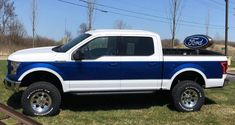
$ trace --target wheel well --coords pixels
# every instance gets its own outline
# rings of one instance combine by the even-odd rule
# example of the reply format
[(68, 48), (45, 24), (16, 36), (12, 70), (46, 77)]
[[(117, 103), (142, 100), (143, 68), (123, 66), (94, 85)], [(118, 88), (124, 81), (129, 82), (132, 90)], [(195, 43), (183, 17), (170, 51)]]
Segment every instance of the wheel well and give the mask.
[(56, 86), (60, 92), (63, 92), (63, 89), (62, 84), (58, 77), (55, 75), (49, 72), (45, 71), (37, 71), (30, 73), (25, 76), (22, 80), (22, 82), (20, 86), (21, 87), (26, 87), (32, 84), (33, 83), (37, 82), (42, 81), (48, 82)]
[(172, 91), (173, 87), (181, 81), (188, 80), (194, 81), (200, 85), (200, 86), (204, 87), (205, 85), (205, 81), (202, 75), (197, 72), (193, 71), (186, 71), (182, 73), (181, 73), (174, 79), (172, 85), (171, 84), (171, 89)]

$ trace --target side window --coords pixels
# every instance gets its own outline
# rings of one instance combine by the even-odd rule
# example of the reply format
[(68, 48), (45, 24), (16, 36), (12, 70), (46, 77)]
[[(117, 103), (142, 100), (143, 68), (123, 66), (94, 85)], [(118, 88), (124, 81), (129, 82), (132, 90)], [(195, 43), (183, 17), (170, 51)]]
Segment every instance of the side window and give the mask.
[(102, 56), (113, 56), (117, 55), (116, 52), (117, 52), (116, 49), (116, 44), (117, 38), (115, 37), (109, 36), (111, 37), (102, 37), (96, 38), (92, 40), (91, 41), (80, 48), (79, 49), (79, 50), (81, 54), (83, 59), (94, 59), (98, 58)]
[(122, 41), (120, 49), (120, 55), (127, 56), (148, 56), (154, 54), (154, 48), (153, 39), (150, 37), (122, 37)]

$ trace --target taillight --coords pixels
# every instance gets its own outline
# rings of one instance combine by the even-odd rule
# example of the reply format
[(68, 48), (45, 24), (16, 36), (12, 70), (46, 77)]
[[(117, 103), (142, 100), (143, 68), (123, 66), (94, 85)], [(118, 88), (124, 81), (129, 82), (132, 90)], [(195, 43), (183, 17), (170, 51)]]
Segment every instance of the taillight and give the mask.
[(226, 74), (227, 73), (228, 65), (227, 61), (223, 61), (225, 62), (220, 62), (223, 74)]

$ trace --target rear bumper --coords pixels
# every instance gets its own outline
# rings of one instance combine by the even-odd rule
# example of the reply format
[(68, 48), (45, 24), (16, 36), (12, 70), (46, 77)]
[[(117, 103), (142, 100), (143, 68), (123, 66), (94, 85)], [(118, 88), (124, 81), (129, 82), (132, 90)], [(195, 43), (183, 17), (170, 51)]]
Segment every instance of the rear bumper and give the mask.
[(220, 88), (222, 88), (229, 84), (229, 80), (226, 79), (223, 84), (222, 86), (218, 86), (206, 88), (207, 89)]
[(227, 75), (225, 73), (222, 78), (216, 79), (207, 79), (206, 82), (206, 86), (205, 87), (206, 89), (211, 88), (223, 88), (225, 85), (226, 84), (229, 82), (226, 80)]
[(4, 80), (4, 82), (5, 88), (13, 91), (17, 91), (15, 92), (19, 91), (19, 89), (21, 82), (17, 81), (10, 80), (10, 79), (6, 77)]

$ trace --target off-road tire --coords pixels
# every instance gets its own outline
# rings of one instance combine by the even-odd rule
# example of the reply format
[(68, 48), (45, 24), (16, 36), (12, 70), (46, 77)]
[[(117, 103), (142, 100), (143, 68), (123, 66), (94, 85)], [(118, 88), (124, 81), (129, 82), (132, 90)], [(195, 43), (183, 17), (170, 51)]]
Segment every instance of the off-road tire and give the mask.
[[(42, 82), (37, 82), (32, 84), (26, 89), (22, 95), (21, 102), (22, 107), (23, 109), (23, 113), (27, 115), (34, 116), (44, 116), (48, 115), (50, 116), (55, 115), (59, 112), (59, 108), (61, 103), (61, 95), (58, 89), (52, 84), (47, 82), (41, 81)], [(33, 109), (31, 105), (31, 99), (36, 96), (35, 95), (36, 93), (40, 93), (40, 92), (44, 93), (48, 96), (50, 97), (51, 101), (50, 106), (48, 106), (48, 110), (47, 110), (43, 112), (38, 112)]]
[[(183, 112), (187, 112), (198, 111), (200, 110), (204, 103), (205, 97), (203, 89), (199, 84), (193, 81), (185, 80), (187, 81), (182, 81), (175, 85), (172, 91), (172, 95), (173, 103), (177, 111)], [(194, 96), (195, 97), (191, 100), (191, 98), (186, 94), (186, 96), (185, 97), (185, 93), (189, 92), (189, 93), (191, 92), (187, 90), (191, 90)], [(190, 105), (190, 101), (181, 101), (183, 100), (187, 100), (187, 99), (190, 100), (192, 104), (195, 104), (191, 107), (192, 106), (185, 106), (186, 104)], [(196, 99), (195, 95), (197, 95), (198, 98), (197, 101), (195, 101)], [(192, 95), (191, 97), (193, 97)], [(186, 99), (184, 98), (186, 97)], [(185, 103), (186, 102), (188, 103)]]

